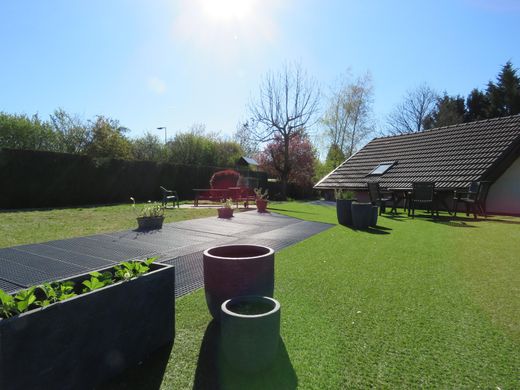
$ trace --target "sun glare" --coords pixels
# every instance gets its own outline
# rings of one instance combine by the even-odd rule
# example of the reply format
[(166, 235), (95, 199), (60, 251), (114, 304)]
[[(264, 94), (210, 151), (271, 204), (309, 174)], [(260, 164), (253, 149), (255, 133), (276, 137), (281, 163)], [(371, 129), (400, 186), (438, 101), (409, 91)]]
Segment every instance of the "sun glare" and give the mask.
[(202, 11), (207, 18), (215, 21), (224, 22), (237, 21), (241, 22), (249, 18), (252, 14), (257, 1), (253, 0), (201, 0)]

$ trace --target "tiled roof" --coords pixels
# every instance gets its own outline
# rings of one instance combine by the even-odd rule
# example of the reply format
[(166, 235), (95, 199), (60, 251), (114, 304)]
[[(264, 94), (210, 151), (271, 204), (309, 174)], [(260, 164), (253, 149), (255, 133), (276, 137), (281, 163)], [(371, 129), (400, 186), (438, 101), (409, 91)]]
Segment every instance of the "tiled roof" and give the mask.
[[(357, 189), (366, 188), (367, 181), (378, 181), (383, 187), (394, 188), (410, 188), (413, 181), (432, 181), (436, 183), (436, 188), (445, 189), (465, 188), (473, 181), (483, 179), (507, 156), (518, 157), (520, 141), (520, 115), (511, 116), (437, 128), (422, 132), (374, 139), (319, 182), (314, 188), (320, 189), (343, 188)], [(381, 176), (368, 176), (380, 163), (397, 162)]]

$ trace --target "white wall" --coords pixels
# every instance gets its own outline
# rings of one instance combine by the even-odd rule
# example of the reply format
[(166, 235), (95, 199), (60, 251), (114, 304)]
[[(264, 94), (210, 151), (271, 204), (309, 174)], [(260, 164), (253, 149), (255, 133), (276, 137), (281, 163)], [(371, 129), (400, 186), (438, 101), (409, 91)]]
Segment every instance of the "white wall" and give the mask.
[(490, 188), (486, 204), (487, 206), (487, 211), (492, 214), (496, 213), (512, 215), (520, 215), (520, 158), (517, 158), (515, 162), (506, 170)]

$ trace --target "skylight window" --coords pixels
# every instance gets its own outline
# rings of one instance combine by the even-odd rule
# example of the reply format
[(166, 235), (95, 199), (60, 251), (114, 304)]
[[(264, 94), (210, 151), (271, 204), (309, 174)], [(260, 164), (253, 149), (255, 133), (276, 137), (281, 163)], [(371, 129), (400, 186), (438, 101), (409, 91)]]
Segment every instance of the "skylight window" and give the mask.
[(367, 175), (381, 175), (383, 174), (395, 164), (395, 162), (387, 162), (379, 164), (373, 171), (372, 171)]

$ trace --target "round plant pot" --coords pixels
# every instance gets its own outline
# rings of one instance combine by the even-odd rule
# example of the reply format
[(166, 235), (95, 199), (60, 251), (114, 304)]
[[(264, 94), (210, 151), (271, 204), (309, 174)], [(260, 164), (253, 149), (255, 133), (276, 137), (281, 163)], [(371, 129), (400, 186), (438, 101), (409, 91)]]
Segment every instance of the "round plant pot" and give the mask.
[(377, 222), (378, 218), (379, 207), (375, 205), (373, 205), (372, 208), (372, 217), (370, 225), (371, 227), (375, 227), (377, 226)]
[(207, 249), (203, 254), (203, 268), (205, 295), (209, 311), (215, 320), (219, 321), (222, 302), (234, 297), (252, 295), (273, 296), (274, 286), (274, 250), (265, 246), (249, 245), (225, 245)]
[(264, 213), (266, 212), (268, 201), (264, 199), (257, 199), (256, 202), (257, 212)]
[(353, 222), (352, 220), (351, 205), (354, 200), (337, 199), (336, 201), (337, 205), (337, 215), (338, 223), (345, 226), (352, 226)]
[(352, 219), (354, 228), (359, 229), (367, 229), (371, 223), (373, 219), (373, 205), (370, 203), (363, 203), (353, 202), (351, 206), (352, 214)]
[(218, 218), (221, 218), (228, 219), (233, 217), (233, 209), (229, 208), (219, 208), (218, 211)]
[(161, 229), (163, 224), (164, 218), (164, 216), (159, 216), (155, 217), (138, 217), (137, 220), (138, 226), (138, 230), (150, 230)]
[(261, 371), (269, 367), (273, 362), (276, 356), (280, 337), (280, 305), (278, 301), (269, 297), (261, 296), (244, 296), (226, 300), (221, 306), (221, 338), (223, 355), (232, 367), (242, 371), (251, 372)]

